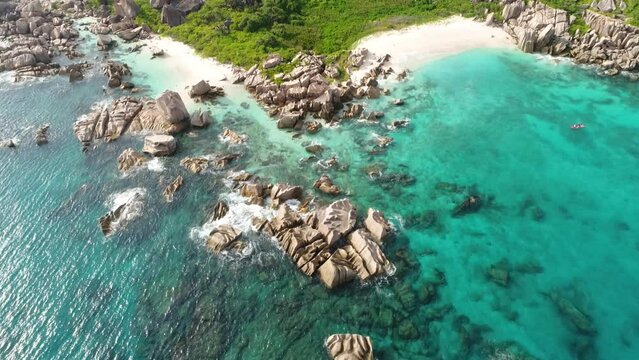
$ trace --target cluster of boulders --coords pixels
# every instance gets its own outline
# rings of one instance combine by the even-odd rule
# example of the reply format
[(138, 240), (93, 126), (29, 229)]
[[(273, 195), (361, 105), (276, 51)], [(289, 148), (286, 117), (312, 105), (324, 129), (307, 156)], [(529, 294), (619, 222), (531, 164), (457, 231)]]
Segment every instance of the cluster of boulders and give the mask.
[(374, 360), (372, 344), (370, 337), (357, 334), (335, 334), (328, 337), (325, 342), (325, 345), (332, 360)]
[[(614, 75), (621, 71), (629, 71), (636, 70), (639, 57), (639, 28), (626, 24), (623, 20), (617, 19), (589, 10), (584, 10), (583, 19), (590, 30), (585, 33), (580, 33), (578, 29), (572, 36), (568, 31), (569, 27), (577, 19), (563, 10), (552, 8), (538, 1), (526, 3), (522, 0), (503, 0), (503, 29), (516, 39), (518, 48), (526, 52), (536, 52), (560, 56), (568, 56), (574, 58), (576, 62), (587, 64), (596, 64), (606, 69), (606, 74)], [(613, 11), (616, 7), (615, 2), (611, 0), (605, 0), (598, 2), (592, 2), (591, 7), (599, 11)], [(625, 6), (625, 2), (620, 2), (619, 7)]]
[(16, 79), (18, 81), (28, 76), (43, 76), (51, 74), (58, 74), (60, 65), (52, 64), (52, 58), (60, 54), (65, 54), (72, 59), (82, 56), (76, 49), (78, 32), (71, 27), (71, 19), (63, 12), (69, 5), (73, 8), (73, 2), (65, 2), (55, 10), (51, 3), (34, 0), (32, 1), (22, 1), (16, 4), (12, 3), (2, 3), (0, 9), (0, 39), (6, 40), (7, 46), (0, 46), (0, 71), (17, 70), (21, 73)]
[[(97, 22), (89, 27), (90, 31), (98, 36), (97, 44), (99, 49), (103, 51), (109, 50), (117, 44), (110, 35), (116, 36), (122, 40), (128, 42), (150, 38), (151, 30), (147, 25), (138, 26), (132, 21), (140, 10), (136, 3), (132, 0), (120, 0), (120, 4), (124, 4), (126, 11), (121, 6), (118, 12), (117, 2), (115, 14), (100, 18)], [(132, 5), (127, 5), (132, 2)]]
[(222, 87), (212, 86), (206, 81), (203, 80), (192, 86), (189, 91), (189, 96), (197, 102), (209, 100), (219, 96), (224, 96), (224, 90)]
[[(342, 108), (344, 103), (361, 98), (378, 98), (384, 91), (378, 87), (377, 76), (388, 73), (388, 69), (383, 68), (383, 62), (371, 70), (358, 85), (349, 81), (334, 83), (339, 76), (339, 70), (335, 65), (327, 64), (324, 57), (309, 53), (298, 53), (289, 64), (294, 66), (290, 72), (275, 74), (275, 80), (271, 80), (267, 75), (262, 73), (257, 64), (246, 72), (235, 68), (233, 80), (234, 83), (244, 82), (245, 87), (266, 107), (270, 115), (278, 118), (277, 124), (279, 128), (292, 128), (301, 129), (306, 128), (310, 132), (317, 132), (322, 125), (314, 121), (305, 123), (305, 117), (309, 115), (329, 121), (337, 121), (336, 112)], [(271, 56), (263, 63), (263, 68), (273, 68), (281, 63), (282, 59), (277, 56)]]
[[(317, 274), (321, 282), (328, 288), (336, 288), (356, 278), (365, 281), (372, 277), (392, 273), (394, 268), (383, 253), (381, 247), (391, 231), (391, 226), (382, 213), (369, 208), (367, 216), (359, 229), (356, 209), (348, 199), (338, 200), (326, 206), (318, 207), (312, 210), (311, 202), (303, 199), (304, 191), (302, 187), (283, 184), (263, 184), (256, 178), (243, 173), (234, 179), (241, 195), (248, 199), (248, 203), (260, 205), (269, 204), (277, 209), (276, 214), (272, 219), (254, 218), (253, 223), (256, 230), (276, 239), (281, 248), (289, 255), (300, 271), (309, 276)], [(225, 245), (234, 243), (221, 235), (219, 229), (215, 229), (207, 241), (214, 245), (213, 251), (219, 252), (226, 249)], [(296, 209), (288, 204), (292, 200), (303, 201)], [(210, 240), (214, 235), (216, 240)]]
[(116, 99), (111, 103), (84, 116), (74, 124), (74, 133), (82, 143), (85, 150), (95, 141), (100, 140), (111, 141), (115, 140), (127, 132), (133, 133), (148, 132), (164, 135), (170, 135), (178, 133), (188, 128), (190, 116), (179, 94), (171, 91), (166, 91), (157, 100), (145, 98), (138, 99), (127, 96)]
[(621, 70), (626, 71), (637, 70), (639, 58), (639, 28), (625, 24), (622, 20), (615, 19), (587, 10), (584, 19), (591, 30), (574, 40), (571, 56), (578, 62), (583, 63), (594, 63), (600, 65), (606, 69), (610, 69), (609, 74), (615, 74)]
[(112, 88), (119, 87), (123, 89), (133, 89), (134, 85), (130, 82), (124, 80), (124, 78), (130, 76), (131, 72), (127, 64), (122, 63), (117, 61), (108, 61), (103, 67), (103, 72), (108, 79), (107, 85)]
[(184, 22), (187, 14), (198, 11), (204, 5), (204, 0), (178, 0), (174, 1), (168, 0), (150, 0), (151, 6), (156, 9), (161, 9), (161, 22), (166, 24), (172, 27), (180, 25)]

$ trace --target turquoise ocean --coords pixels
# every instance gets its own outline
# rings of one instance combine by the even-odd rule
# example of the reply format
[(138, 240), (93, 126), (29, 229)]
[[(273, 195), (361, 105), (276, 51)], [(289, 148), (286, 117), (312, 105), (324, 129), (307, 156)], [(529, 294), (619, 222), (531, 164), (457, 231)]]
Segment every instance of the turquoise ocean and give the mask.
[[(66, 78), (56, 77), (14, 84), (4, 74), (0, 83), (0, 139), (15, 138), (21, 141), (17, 149), (0, 149), (0, 353), (4, 359), (326, 359), (323, 341), (330, 333), (349, 332), (371, 335), (377, 359), (639, 359), (639, 203), (633, 198), (639, 194), (639, 86), (627, 77), (600, 77), (594, 69), (509, 50), (474, 50), (425, 64), (404, 82), (387, 81), (392, 95), (366, 102), (367, 109), (385, 112), (379, 122), (347, 121), (312, 135), (281, 131), (249, 95), (239, 91), (205, 105), (214, 114), (214, 125), (191, 136), (180, 134), (178, 154), (124, 176), (117, 171), (116, 158), (126, 147), (142, 148), (142, 139), (131, 135), (84, 153), (72, 130), (73, 123), (95, 103), (123, 95), (118, 91), (102, 93), (106, 79), (96, 66), (81, 82), (70, 84)], [(301, 184), (310, 191), (319, 174), (328, 173), (356, 205), (361, 216), (369, 206), (385, 211), (399, 234), (384, 249), (397, 269), (394, 275), (365, 284), (356, 283), (328, 292), (317, 279), (304, 277), (271, 239), (247, 231), (249, 250), (243, 254), (211, 255), (198, 235), (217, 199), (229, 200), (238, 224), (248, 223), (256, 208), (243, 204), (228, 186), (228, 171), (245, 169), (269, 181)], [(112, 56), (129, 62), (141, 95), (156, 96), (173, 86), (163, 63), (127, 53), (123, 45)], [(134, 191), (144, 194), (135, 218), (107, 239), (101, 234), (97, 221), (118, 199)], [(193, 175), (178, 165), (182, 157), (230, 151), (243, 155), (229, 170)], [(470, 193), (483, 197), (481, 211), (457, 219), (451, 216), (452, 209)], [(164, 201), (161, 190), (180, 173), (186, 182), (171, 204)], [(218, 138), (224, 126), (249, 136), (246, 144), (232, 147)], [(36, 127), (50, 123), (50, 143), (38, 148), (33, 140)], [(302, 146), (319, 142), (327, 149), (315, 159)], [(391, 136), (395, 142), (381, 151), (375, 148), (376, 136)], [(323, 161), (335, 155), (342, 167), (325, 169)], [(388, 129), (394, 119), (410, 120), (406, 128)], [(93, 41), (85, 43), (84, 52), (93, 59)], [(392, 98), (404, 98), (405, 106), (391, 105)], [(585, 123), (584, 130), (570, 130), (573, 123)]]

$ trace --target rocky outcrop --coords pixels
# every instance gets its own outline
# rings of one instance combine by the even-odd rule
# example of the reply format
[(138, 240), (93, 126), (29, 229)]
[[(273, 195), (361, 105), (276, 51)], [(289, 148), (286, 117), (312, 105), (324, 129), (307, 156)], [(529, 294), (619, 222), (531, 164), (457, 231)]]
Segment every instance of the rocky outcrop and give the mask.
[(144, 146), (143, 151), (150, 154), (154, 156), (169, 156), (174, 154), (176, 150), (177, 146), (177, 141), (173, 136), (167, 135), (153, 135), (145, 137), (144, 142)]
[(172, 202), (174, 197), (175, 192), (179, 189), (180, 189), (183, 184), (183, 177), (178, 175), (168, 186), (164, 189), (163, 194), (164, 197), (167, 202)]
[[(343, 107), (343, 103), (359, 98), (365, 97), (374, 98), (380, 96), (382, 91), (378, 87), (375, 79), (378, 75), (386, 72), (380, 64), (366, 74), (365, 78), (359, 86), (348, 81), (337, 84), (332, 81), (332, 77), (335, 71), (327, 71), (335, 68), (330, 64), (326, 64), (323, 56), (319, 56), (309, 52), (297, 54), (289, 63), (294, 68), (289, 72), (276, 75), (282, 82), (276, 83), (260, 72), (257, 64), (245, 72), (238, 70), (234, 72), (234, 82), (243, 81), (247, 90), (253, 94), (261, 104), (266, 107), (270, 115), (277, 118), (277, 127), (283, 129), (309, 129), (309, 133), (319, 131), (320, 126), (305, 126), (305, 121), (308, 115), (330, 122), (337, 121), (336, 113)], [(278, 57), (272, 56), (262, 65), (267, 68), (274, 65), (280, 61)]]
[(14, 148), (16, 147), (16, 143), (11, 139), (7, 139), (9, 140), (4, 140), (0, 141), (0, 148)]
[(540, 2), (534, 2), (528, 6), (521, 0), (505, 0), (502, 15), (504, 19), (504, 30), (517, 40), (517, 45), (523, 52), (539, 52), (545, 54), (560, 55), (564, 55), (569, 45), (569, 36), (567, 32), (569, 26), (570, 17), (566, 11), (552, 8), (545, 5)]
[(108, 80), (107, 85), (112, 88), (120, 87), (124, 82), (124, 78), (130, 76), (131, 74), (130, 70), (127, 64), (122, 63), (117, 61), (108, 61), (103, 68), (103, 73), (107, 76)]
[(180, 25), (185, 22), (185, 16), (192, 12), (198, 11), (204, 3), (204, 0), (185, 0), (175, 1), (151, 0), (151, 5), (155, 8), (161, 8), (161, 22), (166, 24), (172, 27)]
[(333, 360), (374, 360), (373, 349), (370, 337), (357, 334), (335, 334), (328, 337), (325, 342), (328, 353)]
[(137, 99), (130, 97), (122, 97), (115, 100), (109, 105), (104, 106), (84, 116), (74, 124), (74, 133), (86, 150), (96, 140), (114, 141), (126, 133), (152, 132), (158, 134), (176, 134), (189, 126), (188, 121), (182, 121), (178, 123), (171, 122), (165, 112), (161, 111), (155, 100), (149, 99)]
[(138, 152), (131, 148), (127, 148), (119, 155), (117, 159), (118, 169), (121, 172), (125, 172), (131, 169), (139, 166), (145, 163), (147, 159), (143, 154)]
[(71, 60), (81, 55), (76, 49), (77, 45), (75, 41), (79, 34), (72, 26), (72, 18), (60, 11), (51, 9), (50, 3), (45, 7), (41, 2), (37, 1), (22, 1), (18, 4), (2, 3), (2, 13), (0, 13), (0, 37), (6, 45), (0, 46), (0, 72), (5, 71), (20, 70), (23, 74), (15, 76), (18, 81), (32, 73), (36, 76), (44, 76), (58, 73), (56, 69), (60, 68), (60, 64), (51, 64), (52, 58), (60, 54), (65, 54)]
[[(323, 284), (330, 288), (337, 287), (357, 277), (364, 282), (374, 276), (392, 273), (393, 267), (365, 229), (354, 230), (357, 221), (355, 209), (347, 198), (337, 201), (327, 206), (316, 209), (303, 199), (303, 191), (301, 187), (284, 184), (266, 185), (259, 183), (258, 179), (244, 173), (234, 178), (236, 189), (253, 204), (263, 204), (265, 197), (270, 196), (272, 203), (277, 209), (276, 215), (270, 220), (258, 218), (252, 219), (256, 229), (275, 238), (282, 249), (291, 259), (301, 272), (309, 276), (317, 274)], [(286, 202), (295, 199), (301, 201), (296, 211)]]
[[(579, 63), (597, 65), (603, 68), (608, 75), (614, 75), (621, 71), (636, 71), (639, 58), (639, 28), (625, 24), (623, 20), (617, 19), (589, 10), (584, 10), (583, 19), (590, 28), (588, 32), (571, 35), (567, 32), (572, 20), (566, 11), (552, 8), (537, 1), (531, 3), (527, 5), (521, 0), (503, 0), (503, 6), (504, 30), (516, 39), (517, 45), (520, 49), (526, 52), (537, 52), (559, 56), (569, 56)], [(613, 11), (615, 5), (613, 1), (604, 0), (591, 6), (601, 11)]]
[(206, 241), (206, 245), (212, 252), (219, 253), (225, 250), (230, 249), (241, 250), (244, 245), (239, 239), (242, 234), (239, 230), (227, 225), (221, 225), (210, 233), (208, 238)]

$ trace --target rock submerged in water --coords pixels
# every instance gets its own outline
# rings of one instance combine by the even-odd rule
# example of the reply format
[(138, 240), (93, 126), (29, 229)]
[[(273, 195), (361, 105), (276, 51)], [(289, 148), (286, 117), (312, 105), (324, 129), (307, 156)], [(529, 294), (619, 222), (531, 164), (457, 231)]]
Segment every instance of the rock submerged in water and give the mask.
[(330, 356), (334, 360), (374, 360), (372, 343), (370, 337), (357, 334), (335, 334), (328, 337), (325, 342), (325, 345)]
[(127, 148), (118, 156), (117, 160), (118, 166), (118, 170), (121, 172), (125, 172), (132, 168), (137, 167), (145, 163), (147, 159), (144, 155), (138, 152), (131, 148)]
[(174, 197), (174, 193), (179, 189), (180, 189), (183, 184), (183, 177), (179, 175), (165, 188), (163, 194), (167, 202), (172, 202)]
[(241, 144), (245, 142), (247, 138), (247, 136), (245, 135), (241, 135), (225, 127), (222, 136), (222, 138), (234, 144)]
[(43, 145), (48, 143), (48, 135), (49, 125), (47, 124), (37, 129), (35, 137), (35, 141), (38, 146)]
[(474, 195), (470, 195), (460, 204), (454, 209), (453, 214), (454, 217), (458, 217), (472, 213), (477, 212), (481, 208), (482, 204), (481, 197)]
[(99, 222), (102, 233), (106, 236), (112, 234), (115, 229), (114, 225), (121, 222), (126, 219), (126, 215), (136, 202), (140, 201), (142, 197), (141, 193), (136, 193), (129, 199), (124, 203), (116, 207), (114, 210), (110, 211), (104, 216), (100, 217)]
[(575, 327), (580, 333), (587, 335), (592, 335), (596, 333), (596, 329), (589, 316), (582, 311), (574, 304), (554, 291), (548, 295), (552, 301), (557, 307), (560, 313), (566, 317)]
[(0, 141), (0, 148), (15, 148), (16, 146), (15, 142), (11, 139), (6, 140)]
[(203, 128), (209, 126), (213, 121), (209, 111), (205, 111), (197, 110), (192, 114), (191, 113), (190, 122), (192, 127), (201, 128)]
[(169, 156), (174, 154), (176, 150), (177, 146), (177, 141), (173, 136), (167, 135), (153, 135), (147, 136), (144, 140), (144, 146), (143, 151), (150, 154), (154, 156)]

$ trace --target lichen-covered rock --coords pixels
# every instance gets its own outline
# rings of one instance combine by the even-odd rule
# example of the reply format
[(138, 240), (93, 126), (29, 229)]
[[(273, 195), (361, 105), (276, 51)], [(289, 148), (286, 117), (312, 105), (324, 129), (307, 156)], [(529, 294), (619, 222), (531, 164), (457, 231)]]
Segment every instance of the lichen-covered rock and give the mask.
[(144, 155), (138, 152), (131, 148), (127, 148), (117, 157), (118, 171), (125, 172), (132, 168), (139, 166), (145, 163), (147, 159)]
[(370, 337), (357, 334), (335, 334), (328, 337), (325, 342), (326, 347), (330, 356), (334, 360), (374, 360), (373, 349)]
[(154, 156), (169, 156), (174, 154), (176, 150), (177, 146), (177, 141), (173, 136), (167, 135), (153, 135), (145, 137), (143, 151), (150, 154)]

